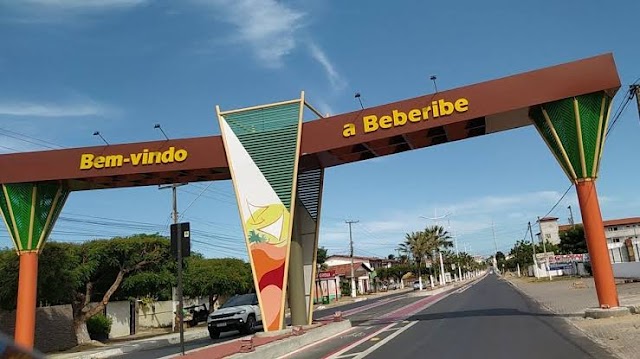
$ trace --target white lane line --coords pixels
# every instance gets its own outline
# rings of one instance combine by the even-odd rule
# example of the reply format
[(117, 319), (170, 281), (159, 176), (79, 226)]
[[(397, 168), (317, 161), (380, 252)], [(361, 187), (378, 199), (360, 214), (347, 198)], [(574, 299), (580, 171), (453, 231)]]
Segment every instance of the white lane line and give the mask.
[(325, 359), (336, 359), (340, 357), (345, 353), (357, 346), (376, 336), (382, 332), (388, 329), (396, 324), (397, 323), (392, 323), (390, 324), (371, 334), (370, 334), (363, 338), (342, 349), (337, 352), (332, 354), (332, 355), (325, 357)]
[(414, 325), (418, 323), (417, 321), (413, 321), (389, 336), (377, 343), (373, 346), (355, 356), (353, 359), (359, 359), (363, 358), (369, 354), (376, 350), (380, 347), (393, 339), (399, 335), (403, 332), (407, 330)]
[(358, 327), (351, 327), (347, 329), (346, 329), (331, 336), (318, 341), (316, 341), (305, 346), (299, 348), (283, 356), (279, 357), (279, 359), (287, 358), (293, 355), (294, 354), (301, 352), (319, 344), (335, 338), (357, 328)]

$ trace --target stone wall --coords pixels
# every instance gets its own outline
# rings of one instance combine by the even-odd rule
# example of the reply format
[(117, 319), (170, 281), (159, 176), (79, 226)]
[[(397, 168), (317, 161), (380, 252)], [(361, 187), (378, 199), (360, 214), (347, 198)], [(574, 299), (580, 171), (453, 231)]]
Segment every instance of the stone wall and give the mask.
[[(73, 326), (72, 312), (71, 305), (63, 305), (59, 306), (47, 307), (38, 308), (36, 312), (36, 321), (35, 348), (43, 352), (52, 352), (65, 350), (76, 346), (77, 342)], [(15, 312), (0, 311), (0, 331), (12, 338), (14, 334), (15, 318)]]

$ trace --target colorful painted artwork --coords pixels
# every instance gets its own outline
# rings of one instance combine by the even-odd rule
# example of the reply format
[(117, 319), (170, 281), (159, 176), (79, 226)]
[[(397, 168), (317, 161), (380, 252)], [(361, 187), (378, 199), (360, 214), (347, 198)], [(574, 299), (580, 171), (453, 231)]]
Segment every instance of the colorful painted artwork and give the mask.
[(275, 106), (257, 111), (236, 112), (228, 115), (219, 115), (220, 125), (237, 198), (246, 241), (253, 270), (254, 280), (257, 289), (265, 331), (278, 330), (283, 326), (287, 263), (291, 237), (292, 200), (294, 193), (294, 180), (299, 138), (298, 131), (300, 104), (295, 103), (279, 107)]

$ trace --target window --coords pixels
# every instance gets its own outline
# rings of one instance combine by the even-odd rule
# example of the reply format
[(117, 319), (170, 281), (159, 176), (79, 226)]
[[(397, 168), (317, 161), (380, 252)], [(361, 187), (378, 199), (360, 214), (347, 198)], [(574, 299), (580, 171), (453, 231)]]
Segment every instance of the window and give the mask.
[(552, 238), (551, 237), (551, 234), (547, 233), (546, 235), (545, 233), (545, 238), (548, 239)]

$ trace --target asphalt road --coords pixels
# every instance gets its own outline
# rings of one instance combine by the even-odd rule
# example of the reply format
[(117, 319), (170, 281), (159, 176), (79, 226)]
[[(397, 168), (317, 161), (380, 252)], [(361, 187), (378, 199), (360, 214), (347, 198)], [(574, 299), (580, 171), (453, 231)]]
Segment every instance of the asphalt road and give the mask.
[(553, 358), (592, 358), (605, 359), (614, 357), (561, 318), (544, 310), (538, 305), (523, 295), (506, 282), (492, 274), (469, 288), (452, 294), (405, 320), (375, 328), (371, 334), (340, 342), (334, 340), (290, 357), (299, 358), (364, 358), (372, 359), (393, 358), (420, 358), (427, 357), (443, 359), (452, 358), (489, 358), (493, 359), (510, 358), (526, 359)]
[[(406, 292), (400, 292), (373, 299), (369, 299), (362, 301), (315, 311), (314, 318), (318, 319), (326, 316), (330, 316), (337, 311), (341, 311), (347, 314), (346, 316), (356, 321), (365, 320), (369, 315), (374, 315), (385, 308), (391, 303), (405, 296)], [(169, 346), (141, 351), (136, 351), (115, 357), (119, 359), (153, 359), (179, 353), (180, 349), (179, 344)], [(185, 343), (185, 351), (187, 351), (203, 347), (213, 344), (240, 338), (242, 336), (236, 331), (221, 334), (221, 339), (213, 340), (208, 337), (191, 341)], [(358, 309), (370, 308), (364, 311), (358, 312)], [(352, 314), (348, 313), (355, 312)]]

